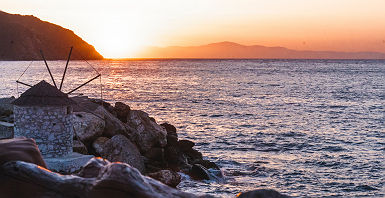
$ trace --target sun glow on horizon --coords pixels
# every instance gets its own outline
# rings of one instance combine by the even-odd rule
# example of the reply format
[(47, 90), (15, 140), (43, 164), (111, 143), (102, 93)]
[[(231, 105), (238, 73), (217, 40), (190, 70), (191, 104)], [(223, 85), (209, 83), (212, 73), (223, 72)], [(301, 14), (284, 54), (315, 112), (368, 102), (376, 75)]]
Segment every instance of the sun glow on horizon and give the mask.
[(142, 50), (145, 44), (144, 39), (145, 39), (140, 33), (123, 26), (119, 26), (118, 24), (108, 24), (105, 28), (96, 35), (96, 39), (93, 43), (95, 48), (106, 58), (123, 58), (121, 57), (128, 58), (135, 57), (138, 51)]
[(246, 45), (280, 46), (298, 50), (368, 51), (376, 51), (385, 53), (385, 17), (383, 13), (385, 1), (381, 0), (366, 1), (362, 0), (289, 0), (237, 0), (197, 0), (193, 1), (165, 0), (161, 1), (149, 0), (142, 1), (136, 0), (87, 0), (81, 1), (69, 0), (65, 1), (55, 0), (2, 0), (2, 10), (11, 13), (29, 15), (33, 15), (39, 18), (72, 30), (87, 42), (94, 46), (105, 58), (135, 58), (139, 52), (147, 46), (194, 46), (223, 41), (230, 41)]

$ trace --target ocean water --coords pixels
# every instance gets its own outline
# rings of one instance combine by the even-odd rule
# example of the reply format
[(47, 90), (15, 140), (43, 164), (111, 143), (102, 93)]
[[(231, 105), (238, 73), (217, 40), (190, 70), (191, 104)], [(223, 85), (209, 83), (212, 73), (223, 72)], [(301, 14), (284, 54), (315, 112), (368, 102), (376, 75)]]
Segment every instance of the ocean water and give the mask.
[[(302, 197), (385, 197), (385, 61), (365, 60), (178, 60), (126, 61), (112, 60), (108, 61), (71, 61), (63, 86), (64, 93), (69, 91), (97, 74), (89, 64), (102, 74), (102, 98), (110, 102), (123, 101), (133, 108), (146, 111), (160, 123), (168, 122), (176, 126), (180, 138), (197, 142), (196, 147), (206, 158), (215, 162), (220, 166), (226, 178), (225, 182), (206, 181), (200, 182), (193, 181), (185, 177), (179, 188), (185, 191), (196, 193), (207, 193), (223, 197), (233, 197), (239, 192), (261, 188), (275, 189), (285, 194)], [(0, 97), (16, 96), (27, 88), (21, 85), (17, 86), (15, 82), (27, 67), (31, 66), (19, 80), (33, 85), (43, 79), (51, 83), (43, 62), (0, 61)], [(99, 79), (73, 93), (87, 95), (100, 98), (101, 89)], [(48, 61), (56, 80), (59, 84), (66, 61)]]

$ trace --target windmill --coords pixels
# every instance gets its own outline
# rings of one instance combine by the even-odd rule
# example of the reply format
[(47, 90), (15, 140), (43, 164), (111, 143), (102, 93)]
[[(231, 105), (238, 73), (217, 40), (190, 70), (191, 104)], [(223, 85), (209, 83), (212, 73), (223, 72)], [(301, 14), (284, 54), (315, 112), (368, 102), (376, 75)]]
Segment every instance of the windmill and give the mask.
[[(53, 76), (46, 60), (44, 54), (42, 50), (40, 50), (40, 54), (45, 64), (47, 70), (49, 74), (53, 84), (59, 91), (61, 91), (63, 86), (63, 82), (64, 82), (67, 71), (68, 66), (70, 59), (72, 53), (73, 47), (71, 47), (70, 50), (66, 63), (62, 77), (60, 84), (60, 86), (58, 87)], [(88, 80), (77, 87), (66, 93), (68, 95), (72, 93), (91, 82), (98, 78), (100, 78), (100, 91), (101, 101), (102, 99), (102, 92), (101, 75), (88, 61), (83, 58), (83, 59), (97, 74), (96, 76)], [(29, 65), (21, 75), (16, 81), (17, 85), (17, 91), (19, 94), (18, 88), (18, 84), (19, 84), (26, 86), (31, 87), (33, 86), (29, 84), (24, 82), (21, 82), (20, 79), (28, 69), (31, 65), (33, 61), (31, 61), (31, 63)]]

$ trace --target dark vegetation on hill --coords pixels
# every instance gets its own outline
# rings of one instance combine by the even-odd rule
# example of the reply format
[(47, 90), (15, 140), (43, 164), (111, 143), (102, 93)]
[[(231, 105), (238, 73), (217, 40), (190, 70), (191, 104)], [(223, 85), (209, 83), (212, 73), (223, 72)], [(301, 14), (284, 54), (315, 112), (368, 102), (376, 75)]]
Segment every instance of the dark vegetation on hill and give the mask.
[(71, 59), (103, 59), (103, 57), (96, 51), (94, 47), (83, 40), (72, 31), (57, 25), (39, 19), (33, 16), (26, 16), (15, 14), (10, 14), (0, 11), (0, 60), (41, 60), (40, 49), (43, 50), (46, 59), (55, 60), (67, 59), (68, 54), (71, 46), (75, 47), (74, 48)]

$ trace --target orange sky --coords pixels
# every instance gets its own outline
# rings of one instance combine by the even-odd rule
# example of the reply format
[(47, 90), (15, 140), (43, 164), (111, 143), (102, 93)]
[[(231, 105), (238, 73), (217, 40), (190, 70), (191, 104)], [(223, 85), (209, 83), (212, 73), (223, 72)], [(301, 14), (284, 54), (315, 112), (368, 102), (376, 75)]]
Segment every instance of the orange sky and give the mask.
[(1, 8), (4, 12), (33, 15), (72, 30), (86, 41), (90, 43), (105, 57), (110, 58), (135, 57), (135, 52), (146, 46), (162, 46), (177, 45), (181, 46), (198, 45), (222, 41), (232, 41), (247, 45), (283, 46), (294, 49), (307, 50), (367, 51), (374, 51), (385, 52), (385, 0), (379, 0), (189, 0), (95, 0), (91, 1), (69, 0), (1, 0)]

